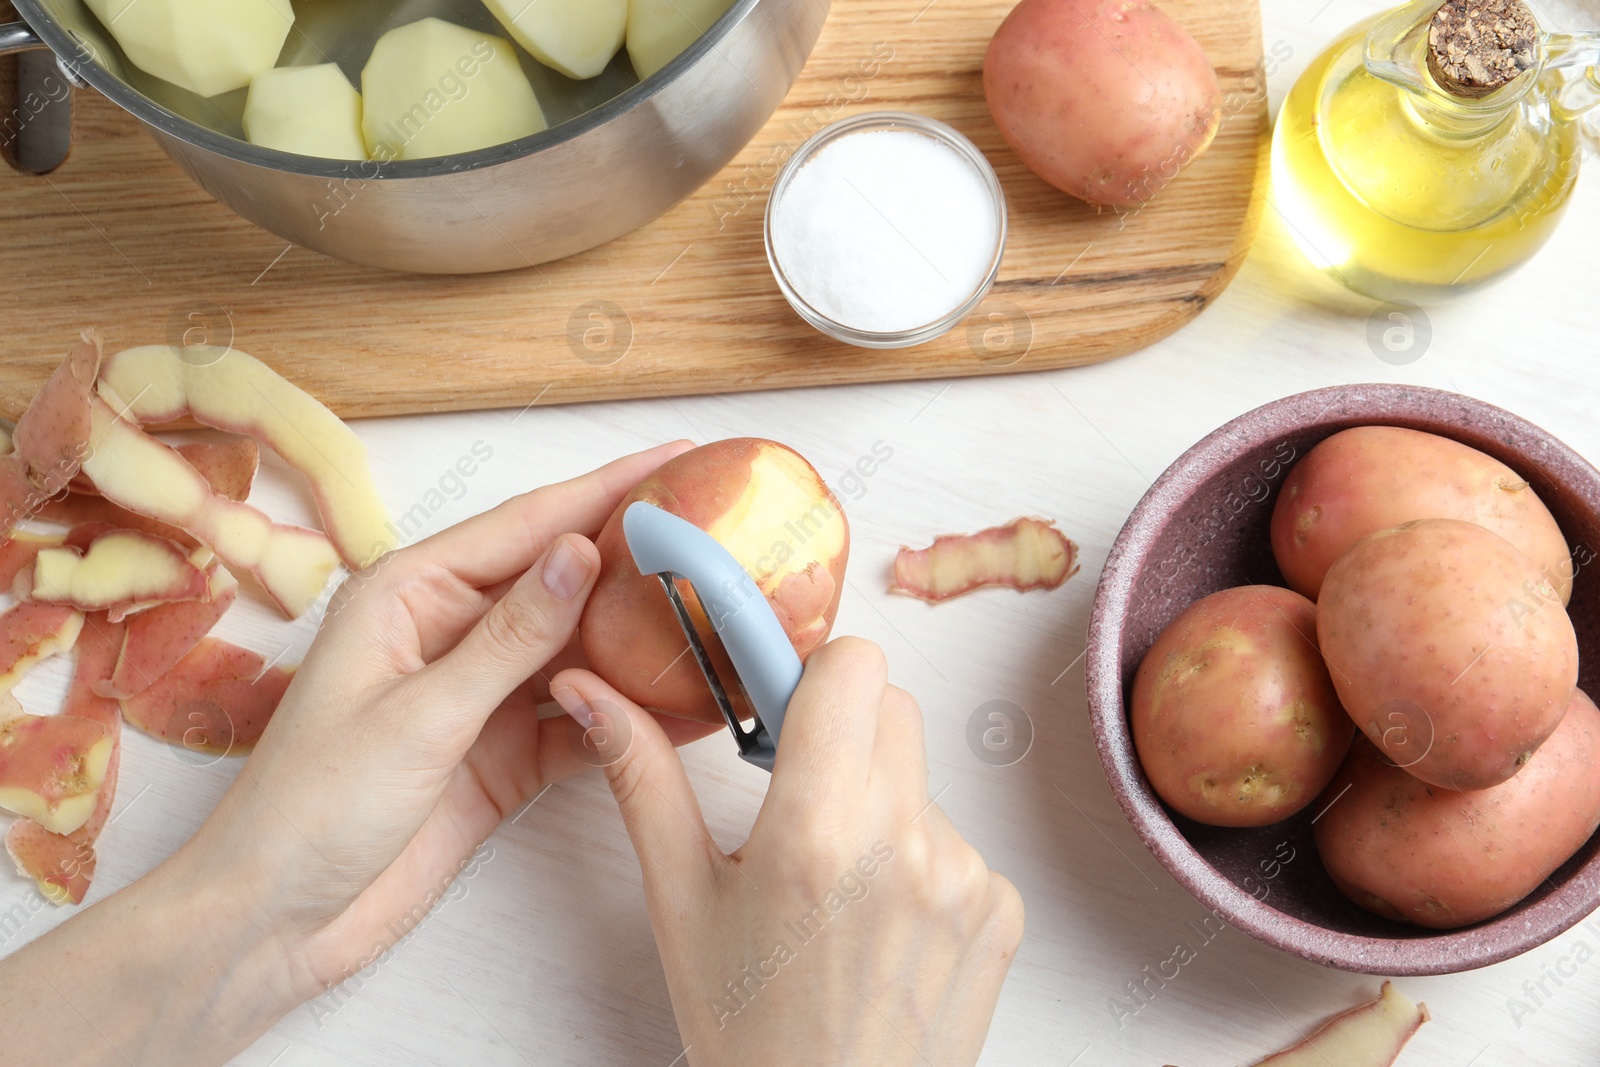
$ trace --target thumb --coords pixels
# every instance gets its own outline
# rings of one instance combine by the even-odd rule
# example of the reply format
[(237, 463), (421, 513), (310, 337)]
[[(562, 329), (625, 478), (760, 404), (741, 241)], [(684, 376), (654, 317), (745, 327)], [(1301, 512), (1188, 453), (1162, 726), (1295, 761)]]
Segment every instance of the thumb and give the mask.
[(673, 896), (711, 878), (714, 863), (726, 859), (711, 838), (683, 764), (660, 722), (589, 671), (573, 669), (561, 672), (551, 680), (551, 695), (584, 730), (584, 743), (593, 748), (586, 761), (603, 769), (638, 857), (648, 890)]

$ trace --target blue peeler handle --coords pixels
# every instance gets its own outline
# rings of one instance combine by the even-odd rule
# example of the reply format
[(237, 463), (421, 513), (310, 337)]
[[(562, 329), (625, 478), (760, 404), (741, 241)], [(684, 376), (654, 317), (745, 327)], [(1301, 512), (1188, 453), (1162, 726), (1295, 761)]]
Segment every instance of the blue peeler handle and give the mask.
[[(755, 749), (741, 753), (747, 761), (771, 771), (786, 709), (802, 674), (801, 661), (762, 591), (726, 548), (699, 527), (654, 505), (639, 500), (627, 508), (622, 519), (625, 538), (641, 574), (671, 575), (689, 581), (727, 651), (764, 732)], [(741, 734), (736, 718), (729, 723), (737, 738)], [(693, 646), (699, 639), (691, 632), (686, 635)]]

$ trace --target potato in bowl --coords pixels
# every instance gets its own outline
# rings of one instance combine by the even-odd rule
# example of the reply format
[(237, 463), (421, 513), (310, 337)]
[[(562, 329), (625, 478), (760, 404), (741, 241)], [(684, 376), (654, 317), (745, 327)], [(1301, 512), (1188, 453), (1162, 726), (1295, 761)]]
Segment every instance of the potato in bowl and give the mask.
[[(1542, 943), (1570, 927), (1600, 904), (1600, 840), (1592, 837), (1514, 907), (1497, 917), (1460, 930), (1435, 931), (1365, 911), (1339, 891), (1318, 860), (1312, 827), (1327, 802), (1314, 803), (1283, 822), (1247, 829), (1206, 826), (1164, 806), (1137, 759), (1128, 712), (1135, 672), (1161, 632), (1193, 602), (1217, 590), (1245, 584), (1285, 584), (1271, 551), (1271, 513), (1290, 469), (1320, 442), (1343, 430), (1370, 425), (1395, 426), (1438, 434), (1483, 451), (1527, 480), (1561, 528), (1573, 536), (1600, 529), (1600, 473), (1577, 453), (1537, 426), (1494, 406), (1452, 393), (1410, 386), (1363, 384), (1314, 391), (1273, 402), (1225, 425), (1191, 448), (1158, 479), (1131, 515), (1109, 553), (1092, 613), (1086, 665), (1092, 728), (1112, 790), (1136, 831), (1167, 870), (1219, 918), (1276, 947), (1322, 964), (1365, 973), (1398, 975), (1452, 973), (1501, 961)], [(1582, 564), (1594, 555), (1579, 544), (1569, 612), (1580, 652), (1579, 688), (1592, 693), (1600, 686), (1600, 582)]]

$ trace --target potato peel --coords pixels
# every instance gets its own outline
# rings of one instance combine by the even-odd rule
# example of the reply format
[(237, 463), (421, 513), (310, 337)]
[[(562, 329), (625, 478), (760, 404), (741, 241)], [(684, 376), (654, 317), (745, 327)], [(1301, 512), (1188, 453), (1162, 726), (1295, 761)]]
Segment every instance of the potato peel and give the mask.
[(0, 590), (9, 590), (24, 570), (31, 569), (40, 550), (44, 548), (59, 546), (64, 542), (60, 535), (38, 535), (14, 533), (10, 538), (0, 538)]
[(1325, 1023), (1301, 1042), (1258, 1062), (1254, 1067), (1325, 1067), (1330, 1063), (1345, 1067), (1391, 1067), (1411, 1037), (1430, 1016), (1425, 1004), (1411, 1001), (1385, 981), (1376, 1000), (1344, 1012)]
[(95, 842), (107, 822), (114, 800), (120, 762), (121, 713), (118, 702), (98, 696), (93, 687), (111, 676), (123, 641), (123, 626), (110, 623), (103, 613), (89, 616), (77, 646), (77, 662), (62, 714), (101, 722), (111, 732), (112, 750), (93, 810), (85, 824), (67, 835), (54, 833), (30, 819), (17, 819), (6, 834), (5, 847), (20, 875), (34, 880), (42, 896), (57, 905), (82, 903), (92, 882), (97, 864)]
[(122, 699), (138, 693), (164, 675), (204, 638), (228, 610), (238, 596), (238, 583), (219, 561), (213, 561), (206, 571), (208, 594), (204, 600), (166, 603), (133, 615), (127, 621), (127, 629), (114, 670), (95, 682), (94, 691), (102, 697)]
[(360, 438), (323, 404), (253, 357), (237, 349), (217, 350), (216, 359), (186, 359), (184, 351), (166, 345), (125, 349), (107, 358), (101, 372), (102, 394), (125, 399), (119, 411), (141, 424), (161, 424), (185, 417), (215, 428), (252, 437), (276, 451), (289, 465), (306, 477), (329, 536), (352, 571), (368, 565), (395, 545), (395, 533), (372, 478), (368, 454)]
[(295, 667), (270, 666), (255, 653), (213, 637), (204, 637), (165, 674), (120, 704), (126, 720), (148, 734), (191, 750), (223, 754), (249, 749), (261, 735), (293, 677)]
[(1078, 546), (1057, 529), (1052, 521), (1024, 516), (1007, 524), (964, 535), (939, 535), (929, 548), (914, 550), (902, 545), (896, 557), (891, 590), (930, 602), (942, 602), (988, 586), (1005, 586), (1020, 591), (1057, 588), (1078, 571)]
[(103, 723), (71, 716), (38, 716), (26, 714), (0, 723), (0, 808), (25, 816), (58, 833), (70, 833), (85, 824), (92, 813), (108, 767), (112, 748), (110, 732)]
[(11, 449), (0, 455), (0, 532), (12, 530), (17, 523), (36, 513), (49, 498), (63, 491), (78, 472), (90, 444), (90, 403), (101, 362), (101, 343), (97, 330), (85, 330), (80, 343), (58, 366), (24, 411), (11, 435)]
[(215, 551), (232, 569), (252, 574), (289, 618), (297, 618), (314, 604), (340, 560), (327, 537), (318, 531), (273, 522), (259, 510), (216, 493), (196, 469), (171, 448), (123, 418), (103, 399), (96, 397), (90, 403), (93, 420), (92, 449), (83, 466), (107, 499), (127, 509), (182, 528)]
[[(233, 501), (243, 501), (248, 498), (259, 464), (259, 446), (252, 438), (231, 436), (228, 440), (218, 442), (212, 441), (185, 442), (173, 446), (206, 480), (215, 492)], [(68, 493), (96, 497), (102, 495), (91, 479), (80, 470), (68, 484)]]
[(83, 616), (71, 606), (25, 602), (14, 606), (0, 616), (0, 692), (9, 692), (32, 665), (52, 655), (70, 650), (77, 639), (83, 623)]
[(1377, 999), (1346, 1011), (1329, 1020), (1298, 1043), (1256, 1062), (1253, 1067), (1391, 1067), (1411, 1037), (1431, 1017), (1425, 1004), (1411, 1001), (1385, 980)]
[[(68, 492), (46, 502), (37, 514), (37, 518), (77, 529), (93, 523), (167, 538), (189, 549), (197, 548), (200, 542), (186, 532), (172, 525), (128, 510), (106, 499), (81, 470), (68, 486)], [(245, 502), (251, 489), (259, 460), (259, 447), (250, 438), (236, 438), (225, 443), (202, 442), (175, 445), (173, 450), (187, 460), (218, 495), (235, 502)], [(4, 546), (0, 546), (0, 588), (9, 588), (16, 572), (7, 573)]]
[[(53, 904), (82, 903), (96, 874), (96, 842), (114, 802), (123, 715), (143, 730), (192, 750), (223, 754), (247, 749), (258, 739), (296, 672), (207, 634), (239, 594), (224, 559), (254, 578), (291, 617), (309, 608), (339, 561), (337, 543), (355, 564), (389, 547), (396, 536), (372, 484), (364, 446), (330, 411), (252, 358), (232, 352), (224, 374), (178, 359), (172, 349), (143, 350), (147, 358), (102, 363), (98, 335), (87, 330), (83, 343), (52, 374), (15, 429), (0, 423), (0, 584), (32, 597), (0, 616), (0, 802), (23, 814), (5, 833), (5, 847), (17, 869)], [(258, 437), (308, 477), (333, 536), (278, 523), (246, 504), (259, 463)], [(61, 716), (30, 716), (8, 691), (34, 662), (75, 646), (79, 656)], [(187, 416), (235, 432), (228, 440), (168, 445), (139, 428)], [(71, 528), (64, 534), (13, 530), (16, 522), (35, 517)], [(127, 403), (107, 381), (108, 375), (131, 387)]]
[(117, 622), (134, 611), (164, 603), (203, 600), (209, 595), (206, 575), (183, 547), (162, 537), (131, 530), (96, 529), (89, 533), (87, 545), (77, 541), (78, 527), (61, 547), (46, 547), (37, 553), (32, 569), (24, 569), (14, 582), (13, 591), (20, 600), (67, 604), (83, 612), (109, 611), (110, 621)]

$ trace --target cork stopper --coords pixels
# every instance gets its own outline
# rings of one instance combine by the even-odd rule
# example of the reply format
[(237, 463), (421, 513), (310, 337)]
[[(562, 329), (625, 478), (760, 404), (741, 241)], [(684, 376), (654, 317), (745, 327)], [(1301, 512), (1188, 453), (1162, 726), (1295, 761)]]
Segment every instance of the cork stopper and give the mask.
[(1446, 0), (1433, 16), (1428, 33), (1428, 67), (1438, 85), (1450, 94), (1469, 99), (1482, 97), (1510, 83), (1535, 63), (1535, 46), (1541, 32), (1532, 13), (1522, 0)]

